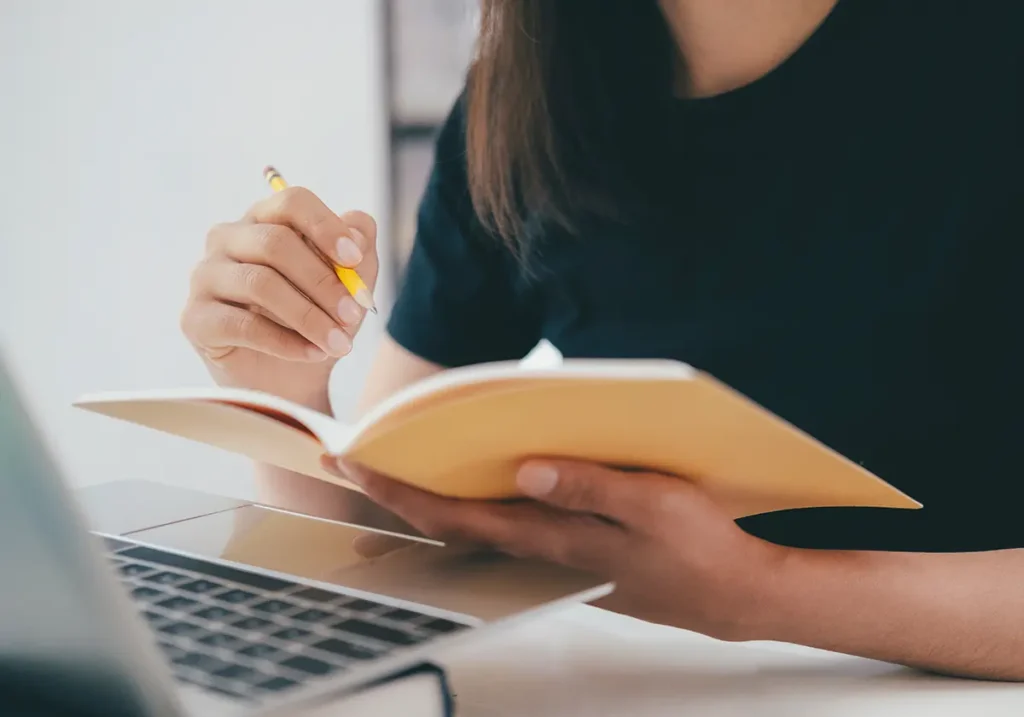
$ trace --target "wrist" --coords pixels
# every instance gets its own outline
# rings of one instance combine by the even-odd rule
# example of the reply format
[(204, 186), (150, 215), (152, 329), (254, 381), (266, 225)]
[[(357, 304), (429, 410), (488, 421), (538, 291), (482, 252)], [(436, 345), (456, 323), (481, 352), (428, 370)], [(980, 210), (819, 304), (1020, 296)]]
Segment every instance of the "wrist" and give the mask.
[(742, 614), (736, 623), (736, 636), (738, 641), (785, 641), (791, 616), (798, 610), (796, 603), (813, 578), (809, 573), (809, 567), (802, 550), (759, 540), (762, 553), (755, 562), (759, 569), (751, 571), (753, 579), (748, 592), (750, 598), (743, 607)]
[(859, 554), (825, 550), (803, 549), (777, 546), (779, 550), (776, 564), (765, 584), (761, 609), (758, 613), (756, 637), (750, 639), (814, 645), (821, 626), (829, 624), (835, 617), (836, 609), (843, 600), (845, 589), (838, 591), (839, 586), (849, 579), (851, 571), (863, 574), (864, 564)]

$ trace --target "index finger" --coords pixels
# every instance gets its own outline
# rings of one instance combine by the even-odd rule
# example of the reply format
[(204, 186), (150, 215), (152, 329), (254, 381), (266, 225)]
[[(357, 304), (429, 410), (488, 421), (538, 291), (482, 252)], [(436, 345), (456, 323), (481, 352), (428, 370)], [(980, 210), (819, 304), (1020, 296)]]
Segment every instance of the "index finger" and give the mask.
[(253, 206), (248, 215), (255, 223), (286, 225), (307, 238), (332, 261), (349, 268), (356, 268), (363, 260), (365, 247), (360, 247), (357, 238), (359, 232), (353, 232), (351, 227), (309, 190), (301, 187), (289, 187), (272, 195)]

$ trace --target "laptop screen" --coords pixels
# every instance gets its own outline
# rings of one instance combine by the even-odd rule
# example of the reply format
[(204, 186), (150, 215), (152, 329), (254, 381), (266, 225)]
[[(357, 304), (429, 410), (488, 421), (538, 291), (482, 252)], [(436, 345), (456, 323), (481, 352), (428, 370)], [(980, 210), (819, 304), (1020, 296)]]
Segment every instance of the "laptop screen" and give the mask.
[(146, 652), (140, 641), (130, 638), (134, 625), (128, 618), (133, 611), (125, 596), (120, 595), (100, 554), (91, 543), (99, 539), (88, 534), (44, 442), (17, 393), (11, 371), (0, 355), (0, 586), (0, 691), (4, 715), (103, 715), (114, 717), (176, 713), (168, 698), (160, 698), (159, 673), (148, 669)]

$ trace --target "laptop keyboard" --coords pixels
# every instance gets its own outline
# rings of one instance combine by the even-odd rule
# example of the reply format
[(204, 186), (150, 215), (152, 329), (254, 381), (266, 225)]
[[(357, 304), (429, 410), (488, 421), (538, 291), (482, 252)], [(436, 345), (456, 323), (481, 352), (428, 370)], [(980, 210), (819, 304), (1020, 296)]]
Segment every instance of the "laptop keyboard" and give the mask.
[(143, 546), (108, 540), (108, 551), (121, 580), (152, 629), (178, 680), (236, 698), (257, 700), (318, 678), (338, 675), (354, 666), (468, 627), (463, 624), (406, 609)]

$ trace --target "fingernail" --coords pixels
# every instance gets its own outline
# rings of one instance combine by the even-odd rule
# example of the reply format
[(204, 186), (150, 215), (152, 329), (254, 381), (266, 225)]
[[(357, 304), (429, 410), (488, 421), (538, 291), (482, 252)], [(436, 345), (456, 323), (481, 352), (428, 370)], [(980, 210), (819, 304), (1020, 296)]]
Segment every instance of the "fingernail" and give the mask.
[(343, 266), (350, 267), (356, 267), (363, 259), (362, 253), (354, 241), (350, 238), (346, 236), (338, 239), (336, 245), (337, 258)]
[(332, 329), (329, 333), (327, 338), (330, 349), (339, 356), (344, 356), (351, 350), (352, 346), (351, 340), (345, 332), (339, 329)]
[(528, 464), (522, 467), (517, 476), (517, 485), (525, 494), (536, 497), (541, 497), (550, 493), (558, 483), (558, 473), (554, 466), (540, 463), (538, 464)]
[(342, 322), (349, 325), (353, 325), (358, 323), (362, 317), (362, 310), (353, 297), (349, 296), (343, 296), (338, 303), (338, 315)]
[(327, 354), (318, 348), (314, 347), (310, 347), (306, 349), (307, 358), (311, 361), (318, 362), (323, 361), (327, 358)]

